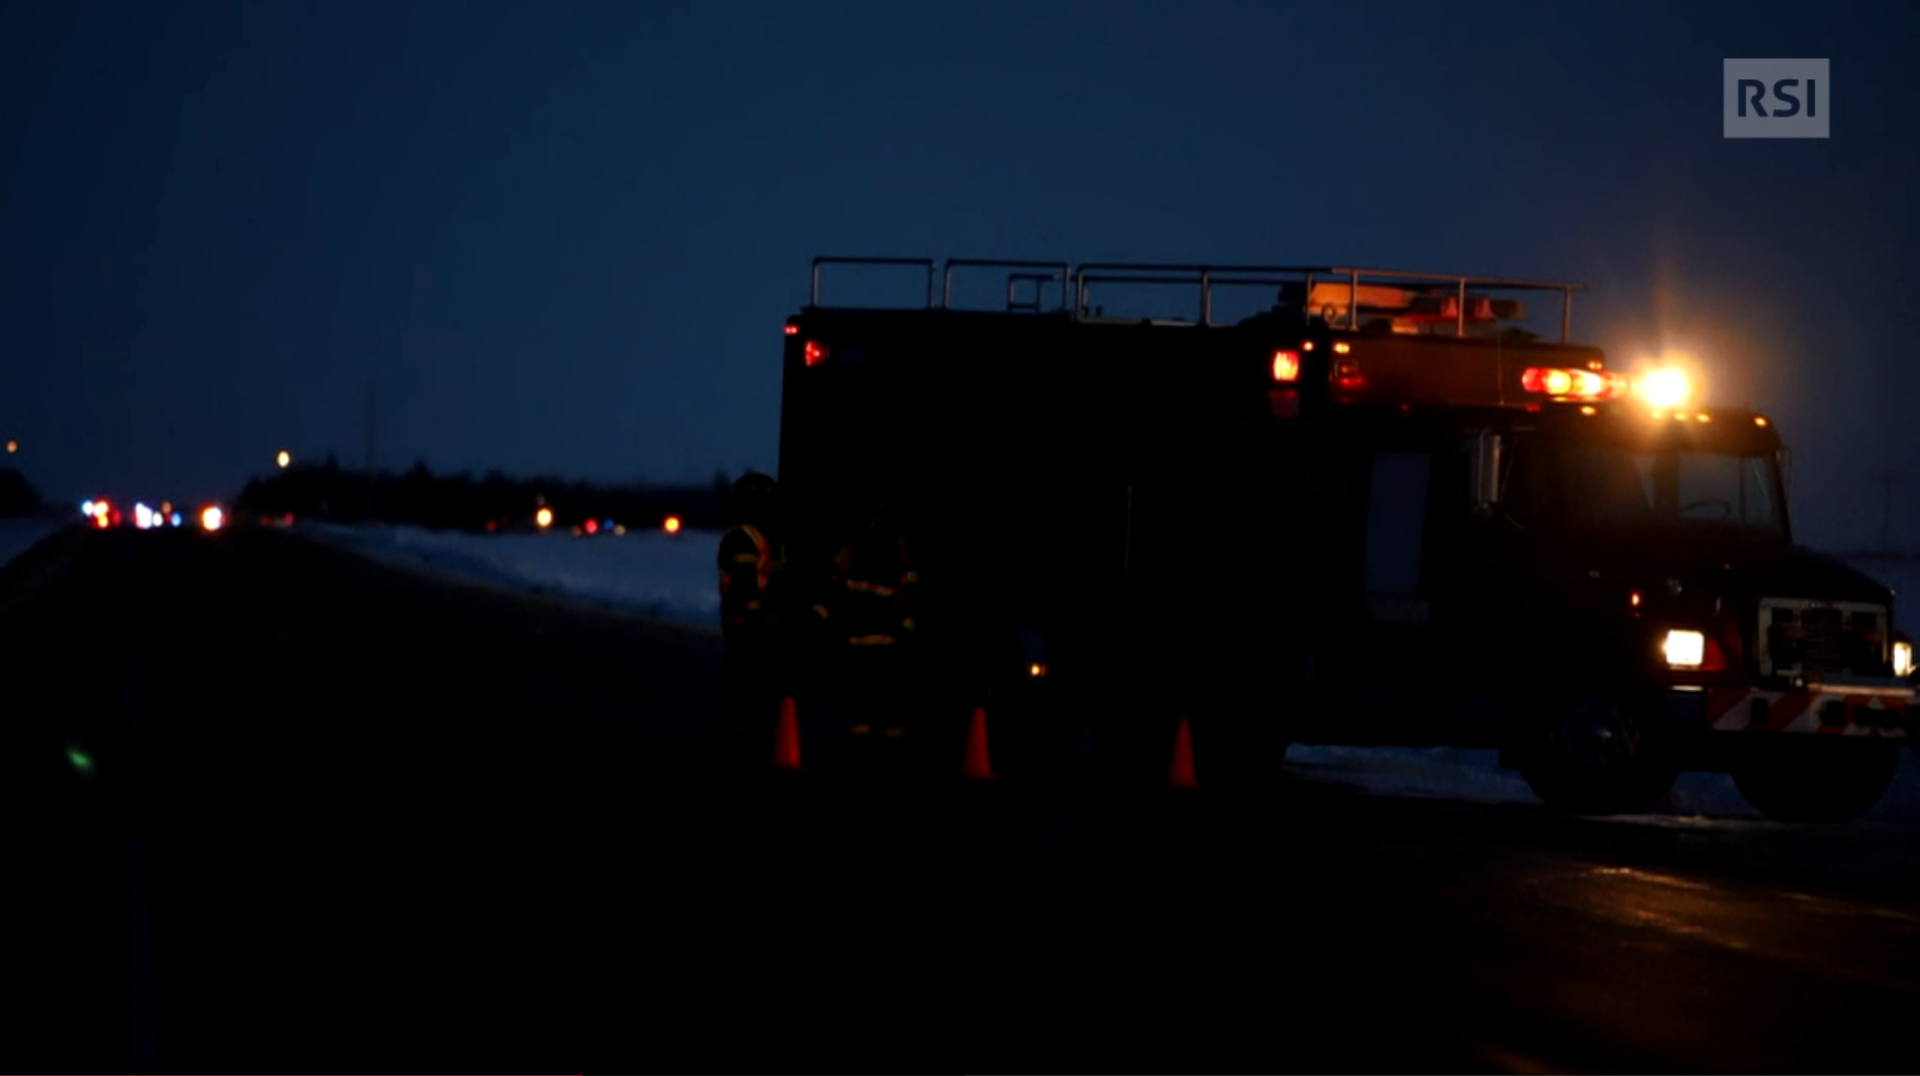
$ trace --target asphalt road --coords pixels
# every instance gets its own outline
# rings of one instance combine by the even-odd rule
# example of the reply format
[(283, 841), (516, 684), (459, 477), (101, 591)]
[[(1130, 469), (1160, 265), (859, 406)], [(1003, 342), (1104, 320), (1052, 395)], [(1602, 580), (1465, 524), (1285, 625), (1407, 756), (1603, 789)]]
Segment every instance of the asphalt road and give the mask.
[(69, 533), (0, 573), (0, 654), (4, 654), (9, 978), (29, 987), (9, 1012), (0, 1061), (15, 1069), (458, 1068), (1128, 1071), (1901, 1071), (1920, 1068), (1920, 834), (1912, 829), (1558, 819), (1536, 809), (1384, 799), (1293, 778), (1254, 798), (1171, 792), (1129, 795), (825, 773), (731, 772), (706, 745), (719, 653), (712, 637), (545, 599), (438, 582), (369, 564), (284, 531)]

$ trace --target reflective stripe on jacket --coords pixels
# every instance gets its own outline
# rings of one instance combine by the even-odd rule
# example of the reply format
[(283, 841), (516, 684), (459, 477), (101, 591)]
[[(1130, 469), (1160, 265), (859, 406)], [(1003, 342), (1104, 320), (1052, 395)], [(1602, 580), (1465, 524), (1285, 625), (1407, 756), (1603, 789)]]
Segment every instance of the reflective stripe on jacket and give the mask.
[(833, 560), (831, 584), (822, 602), (813, 605), (813, 612), (820, 618), (833, 620), (835, 629), (852, 647), (891, 646), (915, 629), (913, 599), (919, 575), (909, 563), (904, 538), (894, 537), (889, 550), (867, 538), (845, 545)]

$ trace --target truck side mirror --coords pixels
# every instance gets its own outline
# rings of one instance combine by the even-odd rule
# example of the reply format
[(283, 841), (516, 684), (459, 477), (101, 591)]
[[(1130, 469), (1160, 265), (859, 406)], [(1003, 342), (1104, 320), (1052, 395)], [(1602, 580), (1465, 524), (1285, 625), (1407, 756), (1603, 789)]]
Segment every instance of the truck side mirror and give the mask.
[(1463, 442), (1462, 446), (1467, 455), (1469, 464), (1469, 509), (1473, 517), (1482, 521), (1493, 519), (1500, 498), (1499, 482), (1501, 471), (1502, 439), (1500, 435), (1491, 431), (1482, 430), (1477, 432)]

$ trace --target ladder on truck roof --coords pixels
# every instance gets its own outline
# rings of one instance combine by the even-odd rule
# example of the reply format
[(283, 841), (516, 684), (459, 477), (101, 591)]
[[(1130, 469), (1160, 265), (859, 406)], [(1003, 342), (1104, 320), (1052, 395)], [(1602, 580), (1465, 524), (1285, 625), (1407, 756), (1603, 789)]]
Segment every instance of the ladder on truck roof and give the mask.
[[(949, 259), (943, 263), (927, 258), (824, 256), (813, 259), (809, 309), (830, 309), (821, 302), (822, 268), (830, 264), (924, 270), (926, 310), (953, 310), (954, 271), (962, 269), (1006, 269), (1005, 311), (1061, 314), (1083, 321), (1142, 321), (1141, 317), (1111, 317), (1088, 305), (1093, 284), (1180, 286), (1197, 289), (1197, 318), (1153, 321), (1157, 324), (1213, 326), (1215, 288), (1263, 287), (1279, 289), (1281, 303), (1324, 321), (1331, 328), (1357, 330), (1383, 319), (1399, 332), (1403, 319), (1436, 328), (1451, 320), (1455, 336), (1467, 336), (1469, 323), (1523, 320), (1526, 315), (1519, 301), (1480, 294), (1487, 291), (1559, 292), (1561, 297), (1560, 343), (1570, 343), (1572, 294), (1586, 289), (1586, 284), (1461, 274), (1335, 266), (1270, 266), (1145, 263), (1074, 263), (1009, 259)], [(1047, 286), (1059, 285), (1054, 303), (1045, 301)], [(1031, 300), (1018, 297), (1022, 284), (1033, 286)]]

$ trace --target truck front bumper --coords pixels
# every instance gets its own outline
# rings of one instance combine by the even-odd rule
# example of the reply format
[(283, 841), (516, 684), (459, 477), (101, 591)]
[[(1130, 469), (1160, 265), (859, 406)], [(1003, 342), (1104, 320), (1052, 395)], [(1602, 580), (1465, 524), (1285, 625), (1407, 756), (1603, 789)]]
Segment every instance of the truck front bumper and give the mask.
[(1906, 680), (1891, 677), (1808, 683), (1803, 689), (1767, 690), (1752, 688), (1715, 688), (1675, 692), (1676, 696), (1687, 695), (1703, 708), (1702, 723), (1711, 732), (1783, 733), (1895, 738), (1920, 741), (1920, 693)]

